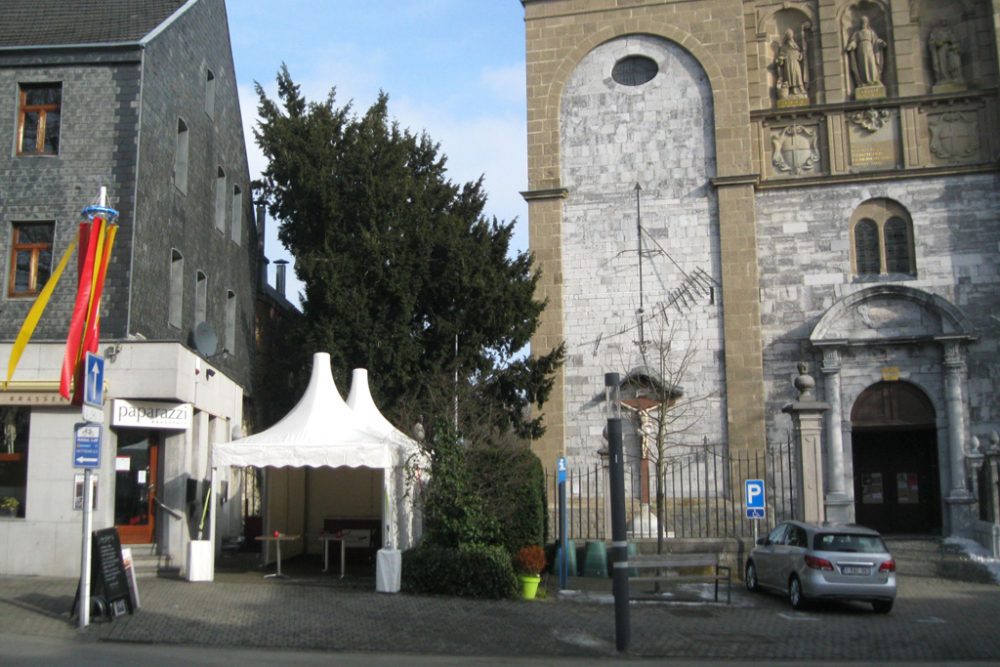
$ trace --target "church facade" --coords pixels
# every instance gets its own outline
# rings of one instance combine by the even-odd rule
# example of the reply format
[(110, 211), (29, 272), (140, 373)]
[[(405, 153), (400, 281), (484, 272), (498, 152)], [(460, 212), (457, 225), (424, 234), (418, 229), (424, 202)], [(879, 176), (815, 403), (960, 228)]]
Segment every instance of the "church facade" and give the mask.
[[(819, 448), (822, 472), (822, 519), (862, 522), (888, 532), (970, 535), (979, 515), (975, 467), (1000, 425), (1000, 210), (997, 23), (1000, 5), (989, 0), (523, 0), (526, 25), (530, 245), (542, 274), (538, 292), (549, 304), (532, 345), (540, 353), (565, 343), (566, 361), (544, 414), (548, 433), (533, 445), (547, 467), (564, 455), (571, 465), (594, 465), (602, 445), (604, 372), (618, 372), (634, 386), (668, 387), (655, 421), (668, 424), (667, 448), (678, 453), (719, 444), (732, 452), (762, 452), (793, 439), (794, 425), (785, 407), (799, 397), (792, 383), (805, 374), (816, 380), (809, 397), (823, 406)], [(625, 458), (644, 459), (651, 434), (639, 399)]]

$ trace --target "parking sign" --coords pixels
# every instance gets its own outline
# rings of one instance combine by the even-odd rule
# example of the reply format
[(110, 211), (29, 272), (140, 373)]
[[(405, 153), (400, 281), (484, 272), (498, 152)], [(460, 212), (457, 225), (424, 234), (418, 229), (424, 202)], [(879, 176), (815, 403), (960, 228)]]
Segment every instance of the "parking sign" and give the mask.
[(763, 519), (766, 515), (766, 498), (764, 481), (759, 479), (749, 479), (745, 481), (745, 499), (746, 515), (748, 519)]

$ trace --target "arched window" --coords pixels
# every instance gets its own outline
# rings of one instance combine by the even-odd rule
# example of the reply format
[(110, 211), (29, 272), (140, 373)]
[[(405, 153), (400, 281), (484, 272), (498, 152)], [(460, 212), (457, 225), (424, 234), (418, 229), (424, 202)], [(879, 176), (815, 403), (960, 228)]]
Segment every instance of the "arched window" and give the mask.
[(877, 224), (872, 219), (862, 219), (855, 227), (854, 234), (855, 240), (856, 274), (861, 275), (876, 275), (880, 273), (880, 256)]
[(886, 223), (884, 229), (886, 268), (888, 273), (910, 273), (912, 269), (908, 225), (904, 220), (898, 217), (892, 217)]
[(863, 278), (872, 278), (880, 276), (916, 276), (912, 223), (906, 210), (896, 202), (888, 199), (874, 199), (865, 202), (858, 207), (852, 217), (851, 246), (854, 275)]

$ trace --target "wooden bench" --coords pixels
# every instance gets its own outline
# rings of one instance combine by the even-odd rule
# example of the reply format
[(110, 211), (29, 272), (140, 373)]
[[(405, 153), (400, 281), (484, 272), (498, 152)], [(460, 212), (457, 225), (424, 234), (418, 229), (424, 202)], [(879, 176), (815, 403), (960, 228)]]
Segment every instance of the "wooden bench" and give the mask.
[[(631, 556), (625, 565), (629, 571), (636, 570), (638, 574), (629, 576), (629, 582), (649, 582), (667, 584), (695, 582), (700, 583), (714, 583), (714, 601), (719, 602), (719, 581), (726, 581), (727, 604), (731, 604), (731, 568), (718, 562), (718, 556), (714, 554), (655, 554)], [(649, 599), (650, 595), (633, 595), (630, 589), (630, 599)], [(702, 570), (702, 572), (691, 572), (694, 570)], [(711, 570), (706, 574), (704, 570)]]

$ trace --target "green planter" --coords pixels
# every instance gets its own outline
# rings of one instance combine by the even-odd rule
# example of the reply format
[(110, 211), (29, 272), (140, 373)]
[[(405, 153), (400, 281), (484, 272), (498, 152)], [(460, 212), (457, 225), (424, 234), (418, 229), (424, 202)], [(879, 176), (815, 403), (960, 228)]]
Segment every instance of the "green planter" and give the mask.
[(541, 577), (537, 575), (531, 575), (519, 574), (518, 577), (521, 587), (521, 598), (529, 600), (535, 599), (538, 587), (541, 580)]

